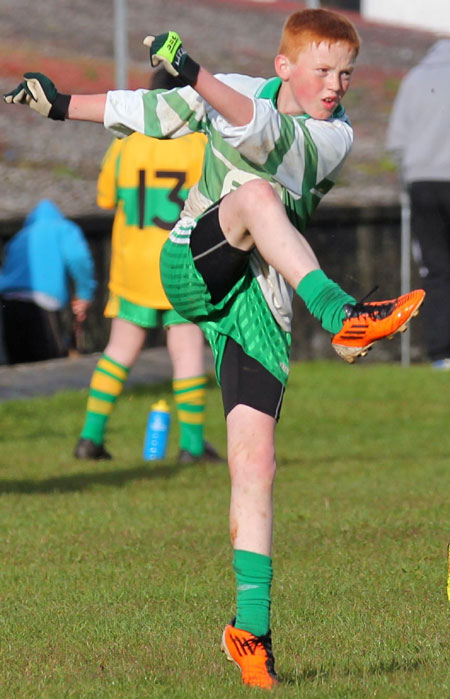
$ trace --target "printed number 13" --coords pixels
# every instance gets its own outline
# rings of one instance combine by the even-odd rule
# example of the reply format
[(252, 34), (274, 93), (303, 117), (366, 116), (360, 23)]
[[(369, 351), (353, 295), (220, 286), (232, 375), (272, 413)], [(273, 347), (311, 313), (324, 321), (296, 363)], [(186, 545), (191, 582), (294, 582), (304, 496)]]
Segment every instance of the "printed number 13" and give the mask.
[[(178, 211), (174, 220), (166, 221), (155, 215), (151, 221), (151, 225), (170, 231), (175, 224), (184, 205), (184, 200), (178, 195), (186, 181), (186, 171), (164, 171), (160, 170), (155, 172), (155, 177), (163, 179), (170, 179), (175, 180), (175, 184), (172, 188), (168, 197), (169, 201), (177, 205)], [(145, 220), (145, 170), (139, 170), (139, 227), (143, 229)]]

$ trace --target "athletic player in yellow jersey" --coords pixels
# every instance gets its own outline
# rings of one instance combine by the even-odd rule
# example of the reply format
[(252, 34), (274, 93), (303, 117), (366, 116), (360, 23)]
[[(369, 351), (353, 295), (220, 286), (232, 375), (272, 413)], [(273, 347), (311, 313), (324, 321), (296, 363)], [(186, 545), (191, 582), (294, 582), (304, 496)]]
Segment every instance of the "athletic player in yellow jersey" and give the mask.
[[(109, 341), (92, 375), (84, 425), (73, 455), (80, 459), (111, 459), (104, 445), (107, 425), (117, 399), (122, 391), (130, 370), (140, 354), (149, 328), (157, 328), (161, 320), (166, 331), (167, 345), (173, 369), (173, 387), (179, 426), (179, 462), (224, 461), (204, 438), (206, 379), (204, 367), (204, 335), (198, 326), (188, 322), (173, 310), (162, 287), (159, 269), (160, 252), (183, 207), (187, 191), (200, 177), (206, 139), (202, 134), (191, 134), (182, 139), (161, 141), (135, 133), (125, 139), (116, 139), (106, 153), (98, 180), (97, 202), (103, 209), (117, 208), (113, 226), (111, 263), (109, 285), (110, 294), (104, 315), (112, 319)], [(180, 81), (162, 69), (153, 78), (152, 89), (169, 89), (180, 85)]]

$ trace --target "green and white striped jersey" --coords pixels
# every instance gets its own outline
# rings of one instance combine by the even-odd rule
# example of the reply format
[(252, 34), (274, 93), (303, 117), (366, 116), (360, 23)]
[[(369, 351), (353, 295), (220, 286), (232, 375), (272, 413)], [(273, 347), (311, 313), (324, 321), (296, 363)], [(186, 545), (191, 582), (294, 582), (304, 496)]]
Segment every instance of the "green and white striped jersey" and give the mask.
[[(321, 121), (311, 118), (307, 115), (295, 116), (280, 113), (275, 105), (281, 82), (279, 78), (264, 79), (235, 74), (215, 76), (220, 80), (253, 99), (254, 107), (253, 119), (245, 126), (233, 127), (190, 86), (169, 91), (113, 91), (108, 93), (104, 121), (105, 126), (120, 137), (135, 130), (156, 138), (175, 138), (197, 131), (205, 132), (208, 137), (202, 176), (188, 200), (187, 213), (196, 217), (211, 204), (240, 185), (254, 178), (263, 178), (271, 182), (282, 198), (289, 218), (299, 231), (303, 231), (312, 213), (324, 195), (334, 184), (338, 173), (352, 146), (353, 132), (343, 107), (339, 106), (330, 119)], [(256, 253), (252, 255), (252, 268), (274, 317), (283, 330), (290, 332), (292, 291), (280, 275)]]

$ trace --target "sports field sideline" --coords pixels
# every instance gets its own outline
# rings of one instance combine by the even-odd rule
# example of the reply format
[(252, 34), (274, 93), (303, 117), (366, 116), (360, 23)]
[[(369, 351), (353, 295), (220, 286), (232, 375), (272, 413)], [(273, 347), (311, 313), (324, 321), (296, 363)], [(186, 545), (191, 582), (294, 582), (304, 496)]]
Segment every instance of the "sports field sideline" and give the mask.
[[(96, 353), (43, 362), (9, 366), (0, 364), (0, 402), (8, 400), (38, 396), (51, 395), (57, 391), (75, 389), (85, 389), (89, 384), (93, 370), (100, 355)], [(143, 350), (134, 367), (128, 380), (128, 388), (139, 383), (150, 385), (170, 379), (172, 371), (169, 358), (165, 347), (157, 347), (151, 349)], [(210, 350), (205, 348), (205, 365), (212, 371), (212, 360)]]

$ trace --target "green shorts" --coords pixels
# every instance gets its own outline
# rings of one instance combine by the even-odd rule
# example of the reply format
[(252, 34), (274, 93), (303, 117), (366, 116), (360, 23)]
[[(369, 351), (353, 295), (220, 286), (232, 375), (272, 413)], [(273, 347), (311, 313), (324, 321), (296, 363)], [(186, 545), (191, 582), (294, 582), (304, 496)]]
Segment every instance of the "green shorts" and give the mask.
[(249, 266), (244, 274), (218, 303), (213, 304), (209, 291), (193, 260), (189, 243), (191, 232), (197, 223), (190, 219), (183, 219), (175, 227), (163, 247), (160, 262), (161, 277), (166, 294), (170, 302), (179, 313), (201, 327), (211, 347), (215, 361), (216, 375), (220, 385), (220, 370), (227, 338), (231, 337), (244, 351), (247, 355), (255, 359), (285, 386), (288, 378), (291, 335), (281, 329), (271, 313), (257, 280), (252, 273)]
[(149, 329), (158, 328), (161, 324), (165, 328), (173, 325), (184, 324), (189, 322), (173, 309), (164, 310), (151, 308), (136, 304), (111, 292), (104, 312), (105, 317), (112, 318), (120, 318), (132, 323), (143, 328)]

